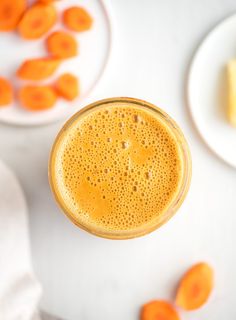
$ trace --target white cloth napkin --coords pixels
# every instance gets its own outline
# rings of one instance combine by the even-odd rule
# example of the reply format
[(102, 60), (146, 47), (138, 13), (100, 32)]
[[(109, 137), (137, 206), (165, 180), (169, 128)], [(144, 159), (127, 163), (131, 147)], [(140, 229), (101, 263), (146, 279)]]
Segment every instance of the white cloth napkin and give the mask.
[(41, 287), (34, 275), (31, 262), (29, 244), (28, 224), (27, 215), (27, 208), (22, 190), (17, 180), (11, 171), (0, 161), (0, 320), (37, 320), (41, 319), (37, 313), (38, 305), (41, 295)]

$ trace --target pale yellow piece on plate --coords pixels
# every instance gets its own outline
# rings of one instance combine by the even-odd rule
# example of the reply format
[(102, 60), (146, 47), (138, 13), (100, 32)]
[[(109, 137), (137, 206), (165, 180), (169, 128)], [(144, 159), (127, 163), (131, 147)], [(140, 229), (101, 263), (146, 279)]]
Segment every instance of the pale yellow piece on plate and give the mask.
[(228, 62), (227, 67), (228, 88), (228, 118), (230, 123), (234, 126), (236, 126), (236, 60), (232, 60)]

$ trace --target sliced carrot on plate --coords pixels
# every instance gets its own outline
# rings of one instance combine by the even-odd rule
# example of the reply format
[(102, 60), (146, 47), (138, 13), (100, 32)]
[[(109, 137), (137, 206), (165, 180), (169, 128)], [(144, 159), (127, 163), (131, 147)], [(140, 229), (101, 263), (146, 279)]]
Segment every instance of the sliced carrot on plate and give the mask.
[(180, 320), (180, 318), (177, 312), (171, 304), (163, 300), (155, 300), (146, 304), (142, 307), (140, 320)]
[(25, 0), (0, 0), (0, 31), (11, 31), (15, 29), (22, 15), (26, 9), (27, 5), (27, 1)]
[(193, 310), (198, 308), (202, 306), (208, 299), (213, 288), (213, 270), (208, 264), (204, 263), (198, 263), (188, 270), (184, 275), (179, 285), (177, 292), (176, 301), (176, 305), (186, 310)]
[(39, 111), (46, 110), (52, 108), (55, 104), (57, 100), (57, 96), (54, 90), (49, 86), (31, 86), (29, 85), (24, 87), (19, 90), (19, 98), (20, 102), (24, 108), (30, 111)]
[(55, 84), (55, 87), (58, 94), (60, 96), (67, 100), (71, 101), (75, 99), (79, 94), (79, 83), (77, 78), (73, 75), (69, 73), (67, 73), (62, 75), (58, 78), (58, 79)]
[(57, 20), (57, 13), (56, 9), (53, 5), (49, 4), (37, 3), (36, 4), (29, 8), (25, 13), (20, 21), (18, 25), (18, 31), (22, 38), (27, 39), (37, 39), (41, 37), (49, 31), (56, 22)]
[(17, 72), (18, 77), (25, 80), (30, 80), (34, 81), (46, 79), (54, 73), (60, 65), (61, 61), (60, 59), (50, 58), (38, 58), (36, 59), (26, 60), (20, 67)]
[(93, 20), (89, 13), (83, 8), (74, 6), (69, 8), (64, 11), (63, 16), (63, 21), (66, 27), (70, 29), (71, 30), (78, 32), (89, 30), (92, 26)]
[(7, 79), (0, 77), (0, 107), (6, 106), (12, 103), (13, 99), (13, 91), (12, 87), (10, 83)]
[(77, 42), (73, 36), (63, 31), (56, 31), (49, 36), (46, 41), (48, 51), (55, 57), (62, 58), (67, 58), (72, 57), (77, 55), (78, 51), (78, 47)]

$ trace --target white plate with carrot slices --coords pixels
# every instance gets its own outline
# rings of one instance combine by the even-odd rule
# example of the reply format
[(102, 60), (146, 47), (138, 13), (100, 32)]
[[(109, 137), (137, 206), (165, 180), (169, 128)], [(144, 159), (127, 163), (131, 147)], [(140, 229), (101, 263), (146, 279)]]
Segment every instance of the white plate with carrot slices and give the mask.
[(0, 65), (0, 121), (11, 124), (24, 125), (41, 125), (50, 123), (70, 116), (82, 107), (83, 103), (101, 78), (104, 72), (110, 55), (112, 31), (109, 8), (100, 0), (40, 0), (36, 1), (16, 0), (12, 1), (6, 0), (0, 0), (0, 50), (1, 54)]

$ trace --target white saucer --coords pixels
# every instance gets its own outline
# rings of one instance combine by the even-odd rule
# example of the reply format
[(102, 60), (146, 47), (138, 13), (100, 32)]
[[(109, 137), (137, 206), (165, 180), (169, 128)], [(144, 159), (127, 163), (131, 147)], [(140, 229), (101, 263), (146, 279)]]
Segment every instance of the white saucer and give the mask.
[[(20, 107), (16, 101), (9, 107), (0, 108), (0, 121), (11, 124), (22, 125), (41, 125), (50, 123), (64, 118), (68, 118), (85, 104), (85, 100), (97, 84), (103, 74), (108, 62), (111, 50), (112, 30), (110, 14), (110, 10), (103, 0), (68, 0), (57, 2), (58, 11), (61, 12), (66, 8), (75, 5), (82, 6), (90, 13), (94, 20), (93, 28), (88, 31), (74, 34), (78, 40), (79, 44), (79, 56), (65, 61), (54, 76), (44, 83), (52, 83), (57, 76), (65, 72), (71, 72), (79, 77), (81, 85), (81, 94), (79, 98), (71, 104), (60, 99), (54, 108), (50, 110), (41, 112), (29, 112)], [(0, 33), (0, 51), (1, 55), (0, 64), (0, 76), (3, 76), (11, 80), (16, 88), (24, 83), (16, 79), (15, 74), (16, 69), (25, 59), (35, 57), (41, 57), (47, 55), (43, 40), (31, 41), (22, 40), (20, 37), (13, 33)], [(58, 23), (50, 32), (63, 28), (60, 20)]]
[(200, 134), (206, 143), (215, 154), (233, 167), (236, 167), (236, 128), (232, 127), (228, 122), (226, 116), (227, 105), (226, 100), (226, 64), (231, 59), (236, 59), (236, 14), (224, 20), (211, 31), (200, 46), (193, 60), (190, 70), (188, 84), (188, 92), (189, 106), (193, 119)]

